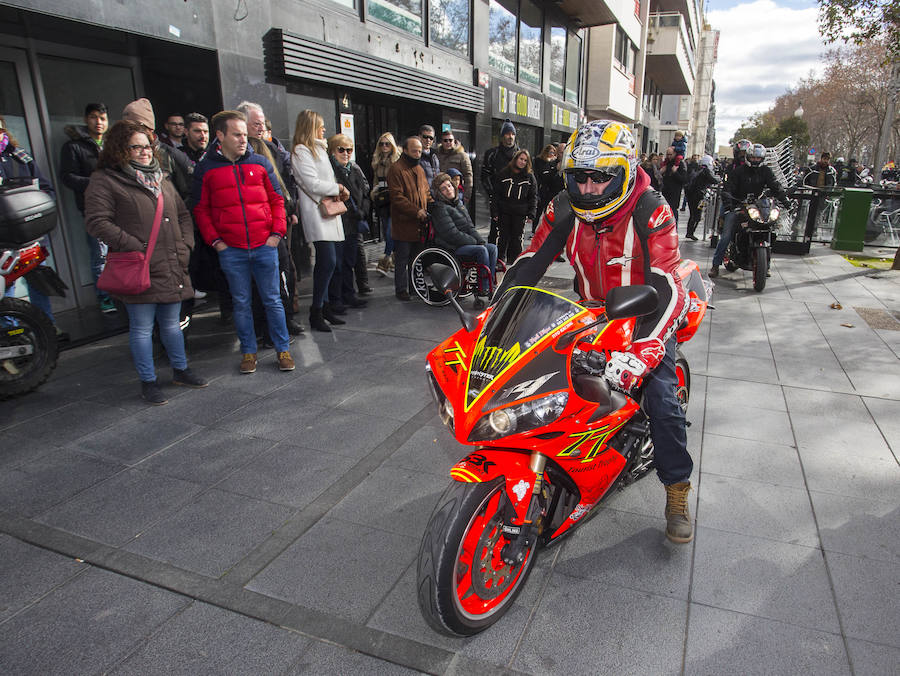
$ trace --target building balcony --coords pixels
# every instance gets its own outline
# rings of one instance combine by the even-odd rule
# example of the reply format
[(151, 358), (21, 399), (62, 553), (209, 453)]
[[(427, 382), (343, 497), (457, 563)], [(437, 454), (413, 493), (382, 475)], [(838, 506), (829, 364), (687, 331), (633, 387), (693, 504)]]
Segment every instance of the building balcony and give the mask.
[(695, 76), (695, 68), (693, 52), (688, 43), (682, 14), (673, 12), (649, 15), (646, 56), (646, 77), (652, 79), (664, 94), (692, 94)]
[(586, 68), (587, 83), (584, 106), (588, 118), (611, 118), (630, 123), (635, 121), (637, 98), (635, 90), (635, 76), (613, 56), (616, 30), (615, 24), (592, 27), (589, 32), (589, 46)]
[(555, 0), (554, 4), (568, 17), (586, 27), (608, 24), (616, 22), (615, 14), (607, 3), (602, 0)]

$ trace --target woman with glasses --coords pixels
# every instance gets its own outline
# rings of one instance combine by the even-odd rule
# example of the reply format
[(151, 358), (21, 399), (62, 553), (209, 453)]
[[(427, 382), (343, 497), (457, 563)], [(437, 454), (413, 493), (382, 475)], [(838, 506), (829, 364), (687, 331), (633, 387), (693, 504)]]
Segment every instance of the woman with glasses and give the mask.
[(400, 156), (400, 151), (392, 134), (388, 132), (380, 136), (371, 162), (373, 170), (373, 184), (371, 192), (371, 196), (385, 242), (384, 255), (377, 263), (376, 270), (384, 276), (391, 272), (393, 265), (392, 257), (394, 245), (391, 235), (390, 201), (387, 180), (388, 169)]
[(92, 175), (85, 196), (85, 226), (89, 234), (106, 243), (110, 252), (145, 251), (153, 229), (158, 201), (161, 195), (163, 208), (158, 227), (158, 236), (149, 261), (150, 288), (140, 294), (115, 296), (126, 306), (129, 318), (129, 341), (133, 360), (140, 379), (142, 396), (149, 404), (160, 405), (168, 402), (157, 381), (153, 355), (152, 333), (155, 321), (159, 324), (159, 335), (174, 371), (173, 384), (195, 388), (207, 387), (207, 382), (194, 374), (188, 367), (183, 337), (179, 323), (181, 301), (194, 297), (187, 266), (194, 243), (193, 221), (169, 177), (161, 169), (151, 140), (140, 124), (125, 120), (118, 122), (107, 132), (96, 170)]
[(346, 312), (338, 297), (329, 293), (329, 287), (342, 253), (344, 231), (340, 216), (324, 216), (319, 206), (322, 201), (336, 198), (345, 202), (349, 197), (349, 191), (336, 181), (325, 140), (325, 126), (323, 118), (316, 112), (306, 109), (298, 114), (293, 138), (292, 169), (299, 188), (300, 216), (305, 238), (315, 247), (315, 263), (313, 273), (313, 297), (310, 312), (310, 325), (315, 331), (332, 332), (329, 324), (336, 325), (346, 324), (337, 316)]
[(336, 180), (349, 191), (350, 197), (347, 201), (347, 212), (341, 216), (344, 234), (343, 251), (337, 262), (338, 269), (332, 279), (329, 295), (339, 297), (344, 305), (354, 308), (366, 307), (367, 302), (357, 297), (354, 288), (354, 274), (359, 249), (360, 233), (360, 223), (366, 222), (370, 208), (369, 195), (369, 185), (360, 167), (350, 159), (354, 148), (353, 139), (343, 134), (336, 134), (328, 139), (328, 148)]
[(493, 179), (494, 193), (491, 202), (492, 218), (498, 218), (498, 257), (506, 263), (510, 264), (522, 253), (522, 238), (526, 221), (536, 219), (538, 214), (537, 210), (538, 190), (537, 181), (533, 173), (530, 155), (527, 150), (519, 150), (513, 156), (509, 164), (494, 175)]

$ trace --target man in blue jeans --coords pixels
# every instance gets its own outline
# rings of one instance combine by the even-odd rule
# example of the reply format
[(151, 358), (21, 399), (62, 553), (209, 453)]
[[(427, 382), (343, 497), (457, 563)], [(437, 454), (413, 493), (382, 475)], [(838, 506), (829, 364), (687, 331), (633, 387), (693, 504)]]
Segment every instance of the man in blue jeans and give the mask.
[(216, 139), (194, 171), (193, 197), (195, 222), (203, 238), (216, 250), (234, 302), (233, 319), (241, 345), (242, 359), (239, 372), (246, 374), (255, 373), (257, 366), (257, 345), (251, 306), (251, 285), (254, 280), (265, 309), (270, 335), (276, 349), (279, 368), (284, 371), (294, 370), (295, 365), (289, 350), (289, 336), (279, 288), (278, 245), (286, 233), (285, 206), (271, 162), (248, 149), (246, 116), (238, 111), (223, 111), (213, 117), (211, 126)]

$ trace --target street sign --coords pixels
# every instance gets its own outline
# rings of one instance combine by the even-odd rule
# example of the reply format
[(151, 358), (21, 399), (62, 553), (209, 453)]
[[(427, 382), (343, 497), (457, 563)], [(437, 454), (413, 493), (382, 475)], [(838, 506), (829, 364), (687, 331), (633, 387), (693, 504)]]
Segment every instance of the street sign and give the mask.
[(810, 148), (808, 152), (809, 155), (815, 155), (816, 153), (816, 152), (815, 148)]

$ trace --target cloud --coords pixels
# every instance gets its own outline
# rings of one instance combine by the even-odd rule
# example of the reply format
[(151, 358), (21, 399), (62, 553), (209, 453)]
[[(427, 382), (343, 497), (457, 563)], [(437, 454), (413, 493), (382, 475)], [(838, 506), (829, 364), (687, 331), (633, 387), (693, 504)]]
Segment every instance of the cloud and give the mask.
[(707, 20), (712, 27), (720, 31), (718, 58), (714, 71), (716, 86), (716, 141), (718, 145), (726, 144), (741, 123), (755, 113), (770, 108), (778, 96), (797, 84), (800, 79), (808, 77), (811, 71), (821, 72), (820, 59), (826, 48), (817, 30), (817, 7), (800, 5), (796, 0), (756, 0), (733, 5), (729, 8), (707, 11)]

